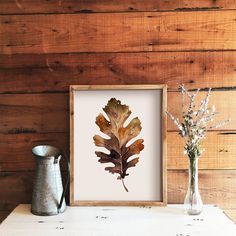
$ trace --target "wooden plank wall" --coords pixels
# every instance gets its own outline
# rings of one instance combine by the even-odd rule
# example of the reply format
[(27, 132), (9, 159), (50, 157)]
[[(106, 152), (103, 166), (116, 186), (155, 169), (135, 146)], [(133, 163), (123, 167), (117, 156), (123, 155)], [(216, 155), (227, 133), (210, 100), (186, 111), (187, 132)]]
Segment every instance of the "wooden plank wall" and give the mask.
[[(81, 1), (77, 0), (0, 0), (0, 213), (1, 219), (19, 203), (29, 203), (31, 198), (33, 172), (35, 168), (35, 163), (30, 151), (34, 145), (44, 143), (56, 145), (68, 151), (69, 147), (69, 122), (68, 85), (73, 84), (123, 84), (168, 83), (168, 109), (178, 116), (180, 109), (180, 97), (176, 89), (178, 83), (185, 83), (190, 89), (213, 87), (211, 101), (221, 112), (220, 118), (231, 118), (231, 123), (227, 126), (209, 133), (205, 145), (206, 151), (200, 161), (200, 189), (204, 203), (218, 204), (235, 217), (236, 203), (236, 84), (236, 0), (159, 0), (116, 1), (102, 0)], [(168, 121), (168, 193), (169, 203), (182, 203), (187, 185), (187, 161), (183, 154), (183, 144), (174, 126)]]

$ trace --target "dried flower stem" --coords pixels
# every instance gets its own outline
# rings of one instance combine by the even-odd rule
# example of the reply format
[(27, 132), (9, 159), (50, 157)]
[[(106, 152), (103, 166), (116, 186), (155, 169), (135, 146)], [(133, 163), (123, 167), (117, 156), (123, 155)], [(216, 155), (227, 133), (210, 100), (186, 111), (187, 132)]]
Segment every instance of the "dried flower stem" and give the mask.
[[(167, 114), (180, 131), (180, 135), (185, 138), (185, 152), (191, 160), (194, 156), (194, 158), (198, 157), (202, 154), (203, 150), (201, 147), (202, 142), (206, 137), (207, 130), (221, 127), (230, 121), (228, 120), (222, 121), (213, 126), (208, 127), (208, 123), (213, 121), (215, 115), (220, 114), (215, 111), (215, 106), (212, 106), (211, 110), (208, 109), (209, 99), (210, 99), (211, 87), (208, 91), (204, 99), (202, 100), (198, 109), (195, 109), (195, 101), (200, 89), (199, 89), (194, 93), (189, 92), (182, 83), (178, 86), (182, 96), (182, 117), (181, 121), (173, 116), (169, 111), (166, 111)], [(185, 112), (185, 97), (187, 97), (189, 101), (188, 108)]]

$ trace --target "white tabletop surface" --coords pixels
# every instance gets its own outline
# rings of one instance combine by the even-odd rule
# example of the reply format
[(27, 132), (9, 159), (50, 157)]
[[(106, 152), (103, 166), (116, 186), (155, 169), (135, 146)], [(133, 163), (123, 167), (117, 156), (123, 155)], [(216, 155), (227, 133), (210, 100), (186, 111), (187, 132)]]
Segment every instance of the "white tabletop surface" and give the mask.
[(222, 210), (215, 206), (205, 205), (202, 214), (197, 216), (191, 216), (184, 214), (182, 205), (169, 205), (166, 207), (68, 207), (65, 213), (54, 216), (35, 216), (30, 213), (30, 205), (19, 205), (7, 218), (0, 226), (0, 236), (52, 236), (57, 235), (76, 236), (74, 235), (85, 236), (153, 236), (195, 236), (199, 235), (206, 236), (211, 235), (232, 236), (236, 236), (236, 225), (224, 214)]

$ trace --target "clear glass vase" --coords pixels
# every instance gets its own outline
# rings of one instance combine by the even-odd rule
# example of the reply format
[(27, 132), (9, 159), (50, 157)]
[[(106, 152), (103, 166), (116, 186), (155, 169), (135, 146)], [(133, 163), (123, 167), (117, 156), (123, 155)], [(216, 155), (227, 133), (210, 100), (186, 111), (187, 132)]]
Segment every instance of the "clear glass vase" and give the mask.
[(190, 215), (197, 215), (201, 213), (202, 211), (203, 205), (201, 197), (199, 192), (198, 183), (198, 158), (194, 158), (196, 157), (192, 158), (189, 158), (189, 177), (188, 188), (184, 203), (184, 208), (186, 213)]

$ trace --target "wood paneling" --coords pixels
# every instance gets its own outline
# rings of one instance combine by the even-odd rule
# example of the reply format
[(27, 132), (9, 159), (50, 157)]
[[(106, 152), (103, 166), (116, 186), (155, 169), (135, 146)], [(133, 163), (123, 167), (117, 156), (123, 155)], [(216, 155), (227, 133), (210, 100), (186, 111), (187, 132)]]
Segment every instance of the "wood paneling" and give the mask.
[[(223, 208), (231, 208), (235, 207), (236, 197), (236, 170), (200, 170), (199, 173), (199, 181), (200, 193), (202, 197), (204, 204), (216, 204)], [(187, 190), (187, 186), (188, 172), (185, 170), (169, 170), (168, 173), (168, 202), (173, 203), (183, 203), (185, 195)]]
[(209, 87), (222, 89), (229, 89), (236, 86), (236, 52), (232, 51), (224, 51), (220, 52), (160, 52), (138, 53), (111, 53), (89, 54), (84, 53), (80, 54), (32, 54), (0, 55), (0, 93), (15, 92), (30, 92), (61, 91), (68, 91), (69, 85), (76, 84), (118, 84), (167, 83), (169, 91), (176, 90), (178, 83), (184, 83), (189, 88), (204, 88)]
[(34, 176), (32, 172), (0, 172), (0, 207), (1, 210), (8, 210), (14, 208), (17, 204), (22, 203), (27, 203), (31, 202), (32, 191), (33, 181), (33, 176)]
[(31, 152), (32, 148), (37, 145), (46, 144), (55, 146), (61, 149), (61, 150), (65, 150), (68, 155), (69, 153), (69, 133), (46, 133), (42, 134), (34, 133), (23, 133), (21, 134), (14, 134), (0, 135), (0, 171), (26, 171), (35, 169), (35, 159)]
[(216, 1), (208, 0), (191, 0), (193, 1), (185, 0), (144, 0), (146, 1), (140, 0), (133, 1), (131, 0), (118, 0), (114, 1), (108, 0), (92, 0), (88, 1), (76, 0), (34, 0), (35, 1), (27, 0), (0, 0), (0, 14), (39, 13), (62, 13), (85, 12), (102, 12), (139, 11), (152, 11), (181, 10), (204, 10), (227, 9), (235, 9), (236, 5), (235, 0), (220, 0)]
[(21, 133), (25, 133), (60, 132), (68, 132), (69, 128), (69, 115), (68, 117), (69, 105), (68, 94), (5, 94), (0, 95), (0, 133), (17, 134)]
[[(46, 144), (57, 146), (68, 153), (69, 149), (69, 133), (23, 133), (21, 134), (4, 134), (0, 135), (0, 157), (0, 171), (27, 171), (35, 169), (35, 160), (30, 150), (36, 145), (48, 143)], [(203, 146), (206, 150), (199, 161), (199, 169), (236, 169), (236, 133), (214, 132), (209, 132)], [(167, 151), (167, 155), (168, 169), (188, 169), (188, 159), (183, 153), (183, 141), (176, 132), (169, 132), (167, 135), (168, 146)]]
[[(235, 187), (236, 183), (236, 170), (201, 170), (199, 174), (200, 190), (204, 203), (214, 204), (218, 204), (220, 207), (228, 209), (233, 207), (236, 201), (236, 191)], [(22, 203), (30, 203), (31, 199), (34, 172), (6, 172), (4, 173), (0, 173), (0, 210), (6, 210), (13, 209), (17, 204)], [(181, 170), (169, 170), (168, 173), (168, 203), (182, 203), (184, 199), (186, 193), (187, 183), (187, 179), (188, 175), (187, 171)]]
[(119, 52), (158, 51), (207, 50), (236, 49), (236, 30), (235, 11), (225, 11), (223, 15), (221, 11), (183, 12), (137, 13), (113, 13), (85, 14), (31, 15), (14, 15), (0, 16), (0, 54), (27, 53), (45, 53), (86, 52)]
[[(5, 134), (33, 133), (62, 132), (69, 132), (69, 95), (66, 93), (42, 93), (40, 94), (0, 94), (0, 133)], [(228, 91), (227, 93), (223, 92), (213, 91), (211, 97), (210, 105), (215, 103), (217, 110), (221, 112), (216, 118), (214, 123), (216, 123), (222, 119), (231, 119), (228, 124), (218, 129), (219, 130), (234, 131), (236, 126), (236, 119), (232, 107), (236, 106), (236, 91)], [(176, 116), (179, 114), (181, 107), (179, 94), (175, 92), (168, 93), (168, 110)], [(168, 130), (171, 131), (176, 130), (175, 126), (168, 120)], [(204, 91), (201, 95), (204, 96)]]
[[(218, 132), (208, 132), (206, 141), (204, 139), (203, 147), (205, 151), (199, 160), (199, 169), (236, 169), (236, 133)], [(168, 169), (188, 169), (188, 160), (187, 156), (183, 154), (184, 148), (184, 140), (175, 132), (169, 132), (167, 136), (168, 148), (167, 147), (168, 153)]]
[[(19, 172), (0, 172), (0, 187), (1, 185), (0, 192), (0, 211), (8, 211), (12, 210), (15, 206), (21, 203), (30, 203), (31, 201), (33, 185), (34, 177), (34, 172), (23, 172), (17, 171)], [(65, 173), (67, 172), (62, 172), (63, 180), (63, 186), (65, 183)], [(67, 193), (66, 199), (68, 200), (68, 195)]]
[[(152, 0), (122, 1), (94, 0), (88, 1), (65, 0), (61, 1), (51, 0), (1, 0), (0, 5), (0, 146), (0, 218), (19, 203), (29, 203), (31, 199), (33, 172), (35, 164), (31, 151), (33, 145), (46, 143), (69, 150), (69, 85), (92, 84), (148, 84), (163, 83), (168, 84), (168, 110), (178, 116), (180, 108), (180, 96), (176, 91), (178, 83), (184, 83), (190, 89), (214, 87), (210, 101), (220, 113), (218, 119), (231, 118), (231, 123), (217, 131), (210, 132), (204, 144), (206, 150), (200, 161), (200, 188), (204, 203), (218, 204), (232, 214), (236, 204), (236, 164), (234, 143), (235, 143), (236, 120), (234, 112), (236, 104), (236, 19), (235, 14), (236, 0), (199, 1), (177, 0)], [(168, 195), (170, 203), (182, 203), (187, 188), (187, 159), (183, 154), (183, 140), (179, 137), (173, 124), (168, 121)]]
[[(0, 170), (5, 171), (30, 170), (34, 169), (34, 161), (31, 154), (31, 149), (34, 145), (46, 143), (53, 145), (59, 146), (63, 149), (69, 150), (69, 134), (69, 102), (67, 93), (43, 93), (39, 94), (0, 94), (0, 141)], [(236, 106), (235, 102), (236, 92), (232, 91), (222, 92), (213, 90), (211, 98), (211, 104), (215, 104), (217, 108), (221, 113), (218, 119), (227, 117), (231, 118), (230, 123), (215, 132), (209, 132), (204, 144), (206, 151), (200, 161), (200, 168), (205, 169), (229, 169), (236, 168), (236, 150), (234, 146), (236, 136), (235, 132), (236, 122), (232, 107)], [(187, 166), (187, 159), (183, 154), (183, 141), (176, 132), (169, 132), (167, 136), (168, 138), (168, 169), (185, 169)], [(168, 108), (175, 116), (179, 112), (178, 107), (181, 107), (179, 94), (176, 92), (168, 92)], [(174, 130), (170, 121), (168, 130)], [(222, 132), (218, 132), (222, 129)]]

